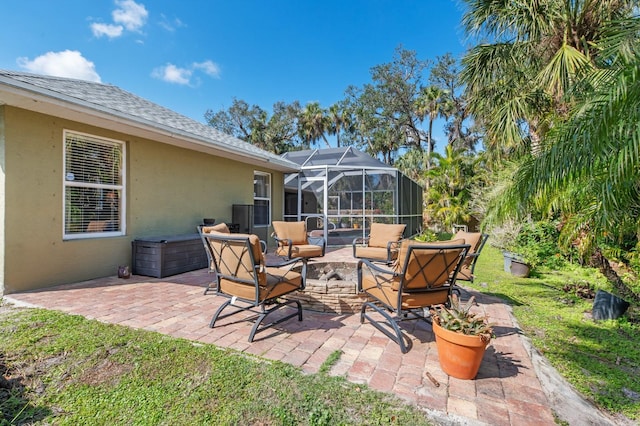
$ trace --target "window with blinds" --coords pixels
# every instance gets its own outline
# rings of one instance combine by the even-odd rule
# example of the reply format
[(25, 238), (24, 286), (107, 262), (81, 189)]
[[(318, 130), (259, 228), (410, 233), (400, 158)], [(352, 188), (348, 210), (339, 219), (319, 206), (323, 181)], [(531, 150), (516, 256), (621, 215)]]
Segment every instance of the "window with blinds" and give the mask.
[(124, 143), (84, 134), (65, 131), (64, 167), (64, 238), (80, 238), (119, 235), (124, 235)]
[(271, 187), (271, 175), (266, 173), (255, 171), (254, 174), (254, 226), (268, 226), (270, 223)]

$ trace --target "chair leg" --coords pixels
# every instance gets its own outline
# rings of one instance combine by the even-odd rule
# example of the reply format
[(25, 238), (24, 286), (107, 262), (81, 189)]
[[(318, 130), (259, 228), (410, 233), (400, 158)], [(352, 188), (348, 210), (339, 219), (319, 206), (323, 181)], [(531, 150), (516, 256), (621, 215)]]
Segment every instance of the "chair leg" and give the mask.
[[(302, 321), (302, 307), (300, 302), (296, 300), (291, 300), (286, 302), (277, 302), (274, 307), (265, 310), (263, 305), (262, 311), (259, 315), (254, 324), (248, 339), (249, 342), (253, 342), (256, 333), (276, 325), (287, 320), (296, 316), (298, 317), (298, 321)], [(293, 304), (294, 302), (296, 305), (296, 311), (268, 324), (264, 325), (261, 328), (260, 326), (263, 320), (271, 313), (287, 305)]]
[[(399, 345), (402, 353), (407, 353), (411, 346), (411, 341), (407, 339), (408, 345), (405, 341), (405, 338), (396, 322), (387, 312), (371, 302), (365, 302), (361, 309), (361, 323), (363, 323), (365, 318), (369, 320), (373, 326), (382, 332), (393, 341)], [(385, 320), (382, 324), (367, 314), (365, 309), (369, 307), (385, 318)], [(389, 329), (393, 329), (393, 332)]]
[(231, 299), (228, 299), (217, 309), (210, 322), (209, 327), (213, 328), (219, 316), (224, 309), (231, 304)]
[[(211, 291), (217, 292), (218, 288), (218, 284), (217, 277), (216, 275), (213, 280), (208, 284), (204, 291), (204, 295), (206, 295)], [(213, 272), (209, 271), (210, 274), (213, 274)]]

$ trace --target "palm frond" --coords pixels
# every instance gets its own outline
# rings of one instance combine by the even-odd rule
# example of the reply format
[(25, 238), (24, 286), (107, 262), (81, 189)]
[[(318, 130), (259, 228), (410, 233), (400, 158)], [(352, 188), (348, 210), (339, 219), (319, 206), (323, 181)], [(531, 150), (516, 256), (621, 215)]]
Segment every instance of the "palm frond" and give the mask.
[(578, 78), (592, 68), (591, 63), (585, 55), (570, 45), (564, 44), (555, 54), (552, 58), (537, 76), (537, 84), (558, 99), (566, 94), (575, 83)]

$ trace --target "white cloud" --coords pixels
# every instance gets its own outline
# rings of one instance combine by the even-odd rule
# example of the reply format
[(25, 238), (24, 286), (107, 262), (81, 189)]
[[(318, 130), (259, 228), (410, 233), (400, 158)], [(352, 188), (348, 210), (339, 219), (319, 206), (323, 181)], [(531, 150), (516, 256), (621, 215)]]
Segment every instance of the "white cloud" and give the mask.
[[(194, 71), (200, 71), (214, 78), (220, 78), (220, 74), (221, 72), (219, 66), (211, 60), (205, 60), (207, 61), (193, 63), (190, 67), (182, 68), (169, 63), (167, 65), (155, 68), (152, 73), (152, 77), (159, 79), (166, 82), (183, 85), (196, 86), (200, 84), (200, 80), (196, 75), (194, 78)], [(195, 78), (195, 83), (191, 80)]]
[(220, 78), (221, 71), (219, 66), (215, 63), (210, 60), (206, 60), (206, 61), (198, 63), (194, 63), (193, 66), (194, 69), (198, 69), (202, 71), (211, 77)]
[(161, 20), (158, 22), (158, 26), (159, 25), (167, 31), (171, 32), (175, 32), (177, 28), (181, 28), (187, 26), (178, 18), (176, 18), (172, 20), (170, 20), (163, 14), (161, 14)]
[(97, 37), (107, 36), (109, 38), (116, 38), (122, 36), (125, 30), (132, 32), (141, 32), (142, 27), (145, 25), (148, 17), (148, 12), (143, 4), (139, 4), (132, 0), (115, 0), (116, 8), (112, 13), (113, 23), (93, 23), (90, 25), (93, 35)]
[(148, 12), (143, 4), (139, 4), (132, 0), (116, 0), (116, 4), (119, 8), (114, 10), (112, 13), (113, 21), (118, 24), (122, 24), (128, 31), (139, 31), (145, 24), (148, 16)]
[(113, 38), (121, 36), (123, 32), (123, 26), (119, 25), (106, 24), (100, 23), (92, 23), (91, 26), (92, 32), (95, 37), (107, 36), (109, 38)]
[(77, 51), (66, 50), (59, 52), (48, 52), (31, 60), (25, 57), (17, 58), (18, 65), (30, 72), (47, 75), (72, 78), (97, 82), (101, 82), (101, 78), (95, 70), (94, 63), (83, 57), (81, 53)]
[(160, 67), (154, 69), (152, 73), (152, 77), (157, 78), (166, 82), (183, 85), (189, 85), (192, 74), (192, 70), (184, 68), (181, 68), (169, 63), (170, 64)]

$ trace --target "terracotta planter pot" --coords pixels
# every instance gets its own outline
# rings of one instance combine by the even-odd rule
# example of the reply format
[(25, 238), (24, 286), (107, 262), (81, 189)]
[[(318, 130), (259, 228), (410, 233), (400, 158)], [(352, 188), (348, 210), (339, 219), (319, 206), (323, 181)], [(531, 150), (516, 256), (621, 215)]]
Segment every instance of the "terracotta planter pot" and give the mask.
[(484, 342), (480, 336), (474, 336), (457, 333), (441, 328), (434, 320), (433, 325), (433, 330), (436, 337), (436, 342), (440, 364), (443, 371), (453, 377), (466, 380), (475, 378), (480, 367), (485, 350), (489, 342)]

